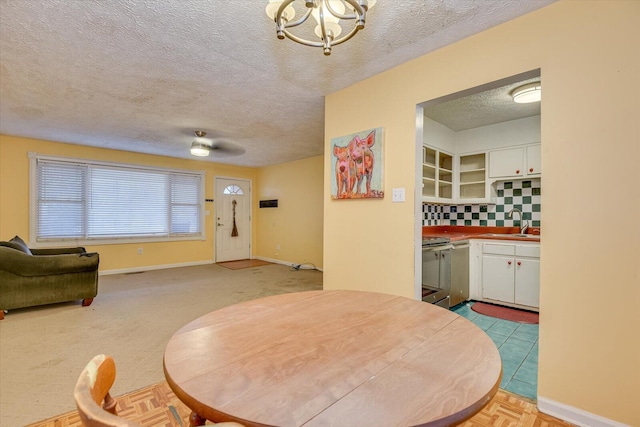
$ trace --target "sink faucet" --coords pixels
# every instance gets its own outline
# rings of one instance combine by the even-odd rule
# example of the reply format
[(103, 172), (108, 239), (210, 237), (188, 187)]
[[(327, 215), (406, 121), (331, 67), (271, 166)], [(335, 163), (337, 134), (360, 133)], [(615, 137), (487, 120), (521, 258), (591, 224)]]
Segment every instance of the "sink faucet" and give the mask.
[(512, 218), (514, 212), (519, 214), (520, 216), (520, 234), (526, 234), (526, 232), (529, 226), (528, 220), (523, 219), (523, 215), (521, 211), (517, 208), (513, 208), (512, 210), (508, 212), (508, 218)]

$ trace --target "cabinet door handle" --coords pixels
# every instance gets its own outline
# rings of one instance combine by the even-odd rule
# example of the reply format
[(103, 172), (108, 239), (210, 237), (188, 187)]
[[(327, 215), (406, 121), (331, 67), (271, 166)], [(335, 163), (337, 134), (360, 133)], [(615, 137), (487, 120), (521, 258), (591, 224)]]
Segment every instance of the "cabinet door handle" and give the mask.
[(520, 171), (518, 168), (516, 171), (516, 174), (519, 174), (520, 172)]
[(534, 170), (534, 168), (531, 168), (529, 170), (531, 174)]
[(521, 262), (519, 260), (517, 263), (518, 266), (521, 266)]
[(508, 265), (511, 265), (512, 263), (512, 261), (508, 261)]

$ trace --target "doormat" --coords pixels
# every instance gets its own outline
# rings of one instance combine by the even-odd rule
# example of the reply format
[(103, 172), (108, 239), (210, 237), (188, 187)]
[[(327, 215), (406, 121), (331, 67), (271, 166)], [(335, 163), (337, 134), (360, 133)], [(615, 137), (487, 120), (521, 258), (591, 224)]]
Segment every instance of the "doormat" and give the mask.
[(539, 322), (539, 313), (518, 309), (480, 302), (476, 302), (471, 307), (472, 310), (481, 314), (492, 317), (521, 323), (538, 324)]
[(260, 266), (269, 265), (273, 263), (257, 259), (246, 259), (242, 260), (231, 261), (216, 263), (216, 265), (230, 269), (235, 270), (255, 267)]

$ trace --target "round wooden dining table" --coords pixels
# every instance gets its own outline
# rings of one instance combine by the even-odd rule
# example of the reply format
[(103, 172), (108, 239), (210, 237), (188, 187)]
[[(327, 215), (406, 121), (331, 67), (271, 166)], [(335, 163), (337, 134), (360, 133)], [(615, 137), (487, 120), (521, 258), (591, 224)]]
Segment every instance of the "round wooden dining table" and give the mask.
[(164, 356), (164, 372), (168, 383), (178, 398), (192, 410), (191, 425), (200, 425), (207, 419), (215, 422), (235, 421), (247, 426), (346, 426), (350, 427), (437, 426), (453, 425), (469, 418), (485, 406), (498, 389), (502, 373), (501, 359), (495, 344), (482, 330), (466, 319), (444, 308), (408, 298), (373, 292), (336, 290), (289, 293), (240, 303), (211, 312), (185, 325), (170, 338)]

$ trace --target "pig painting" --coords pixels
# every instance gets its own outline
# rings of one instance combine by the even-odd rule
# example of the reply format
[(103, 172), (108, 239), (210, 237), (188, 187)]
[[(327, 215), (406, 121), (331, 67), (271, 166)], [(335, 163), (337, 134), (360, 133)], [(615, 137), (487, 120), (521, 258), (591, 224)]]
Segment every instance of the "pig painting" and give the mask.
[(333, 147), (333, 156), (337, 159), (335, 164), (336, 182), (338, 186), (337, 191), (337, 198), (349, 198), (352, 192), (356, 179), (356, 172), (355, 163), (349, 155), (349, 147), (342, 147), (335, 145)]
[(334, 199), (384, 198), (382, 183), (382, 168), (383, 164), (382, 153), (382, 134), (383, 128), (377, 128), (337, 138), (332, 138), (332, 185), (331, 194)]
[(348, 146), (349, 156), (355, 162), (356, 168), (356, 186), (355, 193), (360, 195), (362, 188), (362, 184), (366, 181), (366, 192), (365, 194), (367, 197), (371, 195), (371, 182), (375, 160), (373, 153), (371, 149), (375, 142), (375, 129), (366, 138), (361, 139), (356, 135), (351, 141)]

